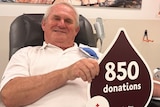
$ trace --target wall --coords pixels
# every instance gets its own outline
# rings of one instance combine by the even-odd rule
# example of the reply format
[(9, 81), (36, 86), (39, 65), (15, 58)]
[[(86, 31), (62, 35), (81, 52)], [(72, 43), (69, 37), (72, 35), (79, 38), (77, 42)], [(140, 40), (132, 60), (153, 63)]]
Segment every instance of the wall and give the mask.
[[(75, 6), (79, 13), (82, 14), (88, 18), (104, 17), (102, 18), (107, 19), (156, 19), (156, 20), (160, 18), (157, 14), (160, 8), (160, 1), (158, 0), (142, 0), (142, 8), (140, 9), (131, 9), (113, 8), (103, 8), (89, 7)], [(14, 3), (0, 3), (0, 16), (16, 16), (25, 13), (38, 13), (45, 12), (45, 11), (48, 6), (48, 5), (39, 4), (35, 5), (36, 4)]]
[[(104, 40), (103, 45), (102, 51), (103, 53), (110, 44), (114, 38), (118, 30), (118, 29), (122, 27), (126, 29), (126, 31), (129, 36), (129, 37), (133, 44), (144, 58), (148, 64), (151, 70), (153, 71), (155, 68), (160, 67), (160, 62), (159, 64), (160, 56), (159, 57), (160, 49), (160, 30), (158, 29), (156, 29), (160, 27), (160, 21), (158, 20), (135, 20), (129, 19), (131, 20), (117, 19), (108, 19), (104, 21), (105, 25), (106, 32), (106, 36)], [(149, 39), (154, 40), (154, 42), (145, 42), (142, 40), (144, 33), (145, 28), (146, 30), (147, 28), (148, 32)]]

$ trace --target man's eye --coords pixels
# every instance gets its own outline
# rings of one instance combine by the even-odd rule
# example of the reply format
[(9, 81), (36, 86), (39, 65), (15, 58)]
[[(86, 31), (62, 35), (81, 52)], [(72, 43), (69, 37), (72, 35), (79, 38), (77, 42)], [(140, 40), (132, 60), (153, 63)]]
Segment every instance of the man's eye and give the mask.
[(60, 18), (56, 18), (58, 17), (54, 18), (54, 20), (60, 20)]
[(69, 19), (66, 19), (65, 22), (71, 24), (73, 23), (73, 21)]

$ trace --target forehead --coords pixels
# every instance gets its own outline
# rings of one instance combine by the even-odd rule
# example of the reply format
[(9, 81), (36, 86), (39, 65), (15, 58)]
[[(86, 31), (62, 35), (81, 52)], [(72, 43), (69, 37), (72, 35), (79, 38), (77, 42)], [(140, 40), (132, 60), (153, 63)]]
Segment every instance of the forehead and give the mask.
[(50, 11), (50, 15), (55, 15), (67, 17), (71, 18), (75, 18), (76, 16), (76, 14), (74, 10), (70, 7), (66, 5), (62, 4), (58, 4), (58, 5), (53, 6)]

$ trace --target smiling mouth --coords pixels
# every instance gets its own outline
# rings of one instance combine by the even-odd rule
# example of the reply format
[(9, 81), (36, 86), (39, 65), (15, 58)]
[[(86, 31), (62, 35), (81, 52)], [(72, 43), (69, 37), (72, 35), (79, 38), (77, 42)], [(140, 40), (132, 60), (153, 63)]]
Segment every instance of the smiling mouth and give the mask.
[(52, 30), (55, 32), (66, 33), (65, 31), (61, 30)]

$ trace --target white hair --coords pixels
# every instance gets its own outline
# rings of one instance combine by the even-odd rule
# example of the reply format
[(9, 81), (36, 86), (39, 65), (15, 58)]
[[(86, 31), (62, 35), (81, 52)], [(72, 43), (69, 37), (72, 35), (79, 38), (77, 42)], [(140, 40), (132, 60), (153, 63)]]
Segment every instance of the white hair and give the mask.
[(74, 12), (76, 16), (76, 25), (79, 26), (79, 15), (76, 9), (70, 4), (66, 2), (57, 2), (59, 3), (55, 3), (50, 6), (49, 7), (45, 13), (43, 17), (44, 20), (47, 18), (51, 11), (51, 8), (58, 5), (64, 5), (72, 9)]

